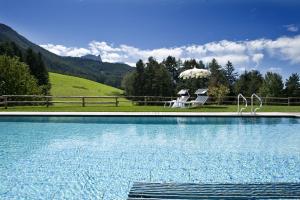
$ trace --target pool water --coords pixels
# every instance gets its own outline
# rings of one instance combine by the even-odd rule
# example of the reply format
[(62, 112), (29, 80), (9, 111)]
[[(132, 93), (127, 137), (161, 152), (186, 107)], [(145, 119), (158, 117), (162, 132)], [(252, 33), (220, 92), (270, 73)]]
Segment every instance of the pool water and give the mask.
[(0, 117), (0, 199), (100, 199), (111, 200), (126, 199), (129, 190), (134, 182), (181, 182), (204, 183), (254, 183), (277, 182), (300, 182), (300, 118), (246, 118), (214, 117), (81, 117)]

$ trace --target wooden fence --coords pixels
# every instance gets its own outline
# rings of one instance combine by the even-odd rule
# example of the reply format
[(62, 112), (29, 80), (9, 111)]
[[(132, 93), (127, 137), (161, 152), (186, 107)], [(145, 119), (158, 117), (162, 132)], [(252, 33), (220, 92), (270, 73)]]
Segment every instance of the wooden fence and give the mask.
[[(31, 95), (2, 95), (4, 96), (0, 96), (0, 105), (2, 105), (6, 108), (10, 105), (44, 105), (47, 107), (54, 104), (79, 104), (83, 107), (84, 107), (88, 104), (111, 104), (115, 106), (119, 106), (119, 99), (125, 97), (115, 96), (53, 96)], [(96, 99), (104, 99), (104, 101), (96, 101)], [(94, 99), (94, 101), (86, 101), (89, 99)]]
[[(0, 106), (7, 108), (8, 106), (21, 105), (44, 105), (48, 107), (55, 104), (78, 104), (84, 107), (90, 104), (110, 104), (117, 107), (121, 103), (125, 102), (140, 105), (163, 105), (169, 101), (177, 98), (175, 97), (151, 96), (87, 96), (53, 96), (31, 95), (4, 95), (0, 97)], [(262, 97), (263, 105), (285, 105), (289, 106), (296, 105), (300, 105), (300, 97), (289, 97), (285, 98), (273, 97)], [(225, 96), (222, 101), (222, 105), (237, 105), (237, 97), (231, 96)], [(207, 104), (216, 104), (216, 98), (210, 97), (207, 102)], [(250, 97), (246, 97), (249, 105), (250, 103)], [(196, 99), (195, 97), (191, 97), (190, 100)]]
[[(160, 104), (165, 104), (165, 102), (176, 99), (178, 97), (172, 97), (152, 96), (136, 96), (132, 97), (132, 96), (125, 97), (135, 103), (136, 103), (143, 105)], [(262, 101), (263, 101), (263, 105), (286, 105), (290, 106), (295, 105), (300, 105), (300, 97), (288, 97), (284, 98), (278, 97), (261, 97)], [(224, 105), (236, 105), (237, 103), (237, 97), (235, 96), (226, 96), (222, 99), (221, 104)], [(206, 104), (215, 104), (217, 103), (217, 99), (213, 97), (209, 97), (208, 102), (207, 100)], [(246, 97), (248, 103), (249, 105), (251, 101), (251, 97)], [(190, 97), (189, 101), (190, 100), (193, 100), (197, 97)], [(258, 99), (254, 99), (255, 101)]]

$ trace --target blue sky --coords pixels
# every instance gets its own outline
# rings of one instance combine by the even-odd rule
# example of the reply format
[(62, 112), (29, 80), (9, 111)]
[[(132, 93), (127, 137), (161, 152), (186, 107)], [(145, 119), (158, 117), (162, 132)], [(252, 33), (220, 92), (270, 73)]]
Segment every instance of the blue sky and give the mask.
[(222, 0), (109, 0), (105, 1), (97, 0), (0, 0), (0, 22), (7, 24), (34, 42), (41, 45), (51, 51), (61, 55), (80, 56), (87, 53), (100, 54), (105, 61), (116, 62), (124, 62), (132, 64), (139, 58), (146, 59), (150, 54), (159, 60), (169, 54), (185, 59), (194, 58), (206, 61), (213, 57), (219, 58), (221, 65), (228, 59), (232, 60), (239, 71), (246, 69), (258, 69), (264, 72), (269, 70), (279, 72), (285, 77), (292, 72), (300, 72), (300, 1), (294, 0)]

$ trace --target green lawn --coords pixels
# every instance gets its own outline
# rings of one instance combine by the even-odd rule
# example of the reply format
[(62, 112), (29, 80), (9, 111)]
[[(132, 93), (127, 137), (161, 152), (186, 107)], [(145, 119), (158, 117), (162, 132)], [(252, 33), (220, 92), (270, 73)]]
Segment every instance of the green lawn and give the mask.
[[(47, 108), (46, 106), (22, 106), (8, 107), (8, 109), (4, 109), (3, 107), (0, 107), (0, 112), (7, 111), (26, 111), (57, 112), (62, 111), (87, 112), (116, 112), (120, 111), (127, 112), (237, 112), (237, 105), (228, 105), (220, 106), (214, 105), (206, 106), (195, 108), (187, 108), (183, 109), (179, 108), (176, 109), (172, 108), (165, 108), (162, 106), (138, 106), (134, 105), (128, 100), (124, 98), (119, 99), (120, 102), (119, 107), (115, 107), (113, 104), (109, 105), (104, 105), (88, 104), (89, 102), (98, 101), (109, 101), (114, 102), (114, 99), (86, 99), (87, 106), (82, 108), (81, 103), (81, 99), (56, 99), (55, 97), (54, 101), (65, 101), (69, 100), (74, 101), (79, 101), (75, 104), (67, 104), (55, 103), (54, 105)], [(72, 76), (63, 75), (55, 73), (50, 73), (50, 81), (52, 85), (51, 94), (54, 96), (119, 96), (123, 94), (122, 90), (106, 85), (85, 79)], [(300, 112), (300, 106), (265, 106), (259, 111), (268, 112)], [(247, 112), (251, 111), (250, 110), (249, 106), (246, 111)]]
[[(71, 76), (54, 73), (49, 73), (50, 80), (51, 86), (51, 91), (50, 91), (52, 96), (119, 96), (123, 95), (123, 90), (93, 81), (82, 78)], [(115, 101), (115, 99), (92, 98), (89, 98), (84, 101), (88, 102)], [(81, 101), (81, 98), (54, 98), (53, 101)], [(124, 98), (120, 98), (121, 101), (128, 101)], [(57, 105), (62, 105), (61, 103)]]
[[(230, 105), (222, 106), (213, 105), (209, 106), (205, 106), (197, 108), (187, 108), (183, 109), (179, 108), (173, 109), (175, 108), (165, 108), (162, 106), (135, 106), (121, 103), (119, 107), (104, 105), (94, 105), (83, 107), (79, 105), (64, 105), (50, 106), (48, 109), (44, 106), (25, 106), (9, 107), (8, 109), (0, 108), (0, 112), (3, 111), (10, 111), (8, 112), (19, 111), (54, 112), (66, 112), (70, 111), (77, 112), (136, 112), (237, 112), (237, 106)], [(262, 106), (263, 108), (257, 112), (300, 112), (300, 106)], [(249, 112), (250, 110), (249, 106), (246, 112)]]
[(103, 84), (85, 79), (72, 76), (65, 75), (54, 73), (49, 73), (51, 86), (51, 95), (56, 96), (115, 96), (113, 95), (118, 96), (123, 94), (123, 91), (119, 89)]

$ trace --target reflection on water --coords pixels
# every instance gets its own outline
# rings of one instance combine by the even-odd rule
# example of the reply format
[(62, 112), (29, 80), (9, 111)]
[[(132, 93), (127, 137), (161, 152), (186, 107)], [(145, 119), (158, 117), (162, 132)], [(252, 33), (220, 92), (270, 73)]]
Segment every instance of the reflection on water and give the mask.
[(115, 118), (111, 117), (105, 118), (92, 117), (76, 118), (71, 117), (11, 118), (0, 118), (0, 199), (19, 199), (23, 197), (30, 199), (125, 199), (133, 181), (164, 182), (238, 183), (245, 182), (300, 182), (300, 124), (298, 118), (193, 118), (155, 118), (147, 117), (131, 118), (121, 117)]
[(293, 117), (284, 118), (282, 117), (148, 117), (144, 116), (134, 117), (115, 117), (111, 116), (101, 117), (96, 116), (86, 117), (66, 117), (62, 116), (50, 117), (10, 117), (0, 116), (0, 122), (18, 122), (41, 123), (81, 123), (113, 124), (183, 124), (197, 124), (195, 125), (204, 124), (265, 124), (296, 124), (300, 122), (299, 118)]

